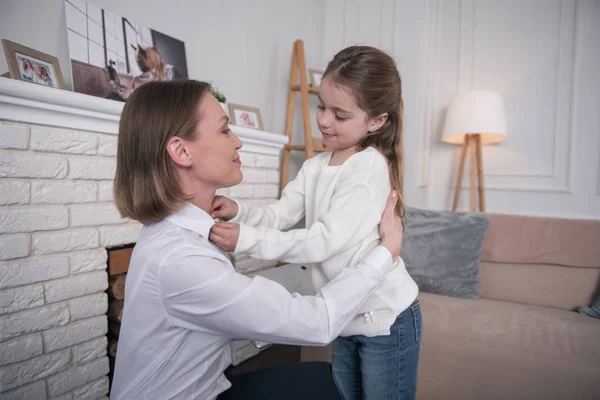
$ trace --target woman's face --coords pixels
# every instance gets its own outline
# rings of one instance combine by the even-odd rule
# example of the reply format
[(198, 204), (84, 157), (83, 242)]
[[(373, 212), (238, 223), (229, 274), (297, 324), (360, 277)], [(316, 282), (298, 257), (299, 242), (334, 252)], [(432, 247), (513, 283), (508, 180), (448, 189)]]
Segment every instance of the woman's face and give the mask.
[(229, 128), (229, 119), (216, 98), (209, 93), (205, 93), (197, 109), (200, 114), (199, 122), (196, 128), (196, 138), (187, 143), (192, 154), (192, 160), (191, 173), (198, 189), (215, 189), (233, 186), (240, 183), (243, 177), (241, 170), (241, 163), (237, 150), (242, 147), (242, 142)]

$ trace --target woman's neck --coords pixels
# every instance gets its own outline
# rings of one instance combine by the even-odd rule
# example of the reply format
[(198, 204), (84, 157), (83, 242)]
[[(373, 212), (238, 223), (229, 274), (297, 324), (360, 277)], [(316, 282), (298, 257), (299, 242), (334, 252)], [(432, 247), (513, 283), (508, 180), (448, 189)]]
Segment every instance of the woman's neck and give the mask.
[(184, 174), (180, 174), (178, 181), (181, 192), (187, 197), (192, 197), (189, 201), (192, 204), (198, 207), (208, 213), (210, 213), (215, 195), (216, 191), (215, 187), (210, 187), (205, 183), (201, 183), (192, 179)]
[(210, 214), (212, 207), (213, 199), (214, 201), (215, 192), (206, 192), (201, 194), (196, 193), (193, 198), (189, 200), (189, 202), (201, 209)]

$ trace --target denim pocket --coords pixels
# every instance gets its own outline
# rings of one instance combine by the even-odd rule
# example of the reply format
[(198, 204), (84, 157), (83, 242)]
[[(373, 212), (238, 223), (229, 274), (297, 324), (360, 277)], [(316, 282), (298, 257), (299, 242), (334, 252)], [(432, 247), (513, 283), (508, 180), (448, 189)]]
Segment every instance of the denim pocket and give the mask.
[(422, 338), (422, 313), (420, 307), (420, 303), (417, 299), (410, 307), (413, 315), (414, 326), (415, 330), (415, 339), (420, 346)]

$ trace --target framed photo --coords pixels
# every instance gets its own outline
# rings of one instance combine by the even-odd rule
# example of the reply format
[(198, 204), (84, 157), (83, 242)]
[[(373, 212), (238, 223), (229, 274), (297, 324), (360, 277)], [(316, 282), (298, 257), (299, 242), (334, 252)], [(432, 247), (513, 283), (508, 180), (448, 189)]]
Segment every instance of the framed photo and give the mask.
[(319, 88), (321, 83), (322, 77), (324, 73), (325, 72), (313, 69), (309, 69), (310, 82), (310, 86), (315, 88)]
[(64, 89), (64, 83), (58, 60), (56, 57), (41, 52), (8, 40), (2, 38), (2, 42), (9, 69), (9, 76), (12, 78), (55, 88)]
[(260, 130), (264, 130), (261, 113), (259, 109), (257, 108), (228, 103), (229, 110), (229, 114), (232, 124), (246, 127)]
[(135, 89), (150, 81), (167, 81), (181, 79), (188, 79), (187, 56), (184, 42), (165, 33), (155, 30), (150, 26), (136, 22), (137, 15), (124, 16), (94, 5), (83, 0), (63, 0), (68, 34), (68, 47), (73, 80), (73, 88), (75, 92), (125, 102)]

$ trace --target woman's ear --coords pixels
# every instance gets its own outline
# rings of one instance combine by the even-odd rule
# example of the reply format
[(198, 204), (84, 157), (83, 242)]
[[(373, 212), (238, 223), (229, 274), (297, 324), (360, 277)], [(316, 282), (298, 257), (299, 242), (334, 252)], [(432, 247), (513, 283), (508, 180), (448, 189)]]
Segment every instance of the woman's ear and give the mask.
[(376, 117), (370, 119), (368, 123), (368, 132), (370, 133), (374, 132), (378, 130), (384, 125), (387, 120), (388, 116), (388, 113), (384, 113)]
[(167, 151), (172, 161), (177, 165), (184, 167), (190, 167), (192, 164), (192, 159), (191, 154), (189, 150), (186, 145), (186, 142), (179, 137), (175, 136), (170, 138), (167, 145)]

